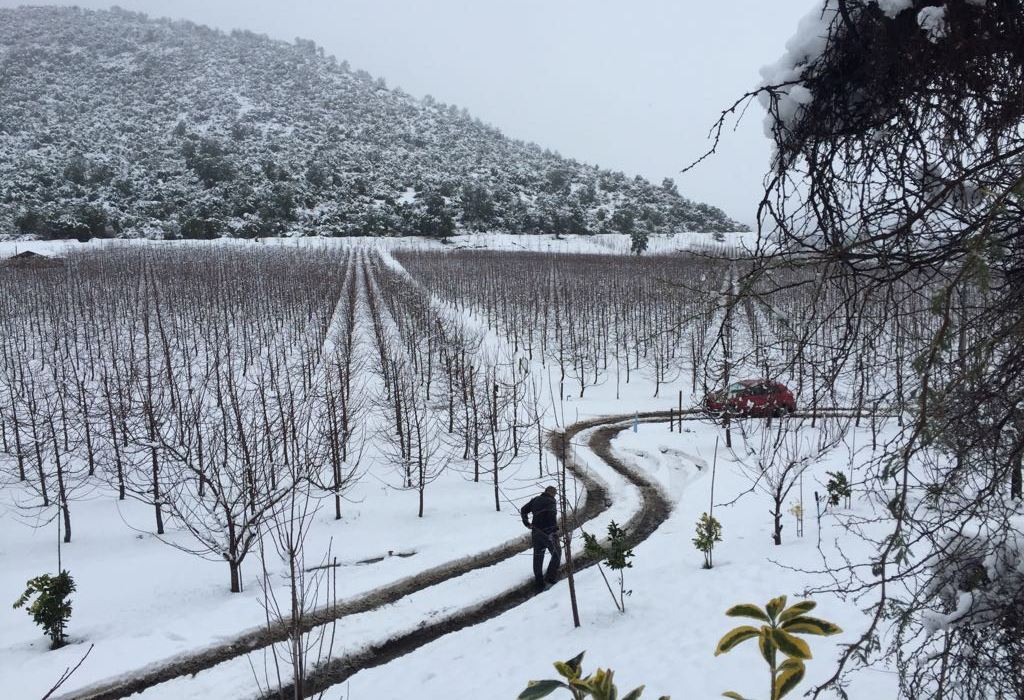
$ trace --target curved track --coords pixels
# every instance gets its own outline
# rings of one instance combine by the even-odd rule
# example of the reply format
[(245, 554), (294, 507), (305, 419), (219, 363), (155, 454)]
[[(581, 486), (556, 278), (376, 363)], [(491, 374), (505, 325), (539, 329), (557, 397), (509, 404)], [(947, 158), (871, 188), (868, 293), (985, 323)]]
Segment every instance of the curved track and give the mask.
[[(334, 660), (312, 671), (306, 680), (305, 696), (314, 695), (343, 682), (359, 671), (388, 663), (446, 635), (497, 617), (536, 596), (531, 581), (513, 587), (444, 618), (360, 651)], [(551, 437), (549, 448), (556, 456), (568, 452), (564, 445), (581, 432), (596, 428), (589, 441), (589, 446), (599, 458), (639, 489), (642, 497), (642, 506), (625, 525), (629, 545), (634, 546), (647, 539), (670, 514), (672, 504), (657, 484), (638, 471), (629, 467), (611, 454), (611, 440), (620, 432), (628, 428), (634, 416), (628, 415), (582, 421)], [(596, 485), (577, 464), (569, 463), (570, 470), (588, 485), (588, 506), (592, 499), (590, 489)], [(668, 420), (669, 412), (639, 413), (637, 418), (644, 423)], [(597, 562), (581, 553), (574, 557), (574, 567), (576, 571), (592, 566)], [(586, 513), (578, 520), (577, 528), (608, 507), (610, 500), (592, 513)], [(264, 700), (274, 700), (282, 695), (275, 693)], [(286, 688), (283, 697), (291, 697), (291, 690)]]
[[(345, 681), (359, 671), (383, 665), (392, 661), (446, 635), (497, 617), (535, 596), (532, 581), (509, 589), (444, 618), (360, 651), (334, 660), (312, 671), (306, 680), (305, 697), (317, 694)], [(551, 437), (549, 448), (555, 455), (566, 454), (565, 445), (581, 432), (594, 429), (587, 444), (595, 454), (624, 478), (638, 488), (642, 497), (642, 506), (624, 526), (629, 546), (635, 546), (648, 538), (670, 516), (672, 504), (661, 487), (642, 472), (628, 465), (612, 455), (611, 442), (614, 437), (631, 426), (634, 419), (640, 422), (664, 422), (673, 417), (678, 420), (680, 413), (667, 411), (599, 418), (577, 423)], [(855, 416), (851, 409), (828, 408), (815, 411), (819, 417), (842, 415)], [(582, 554), (574, 557), (574, 569), (578, 571), (594, 565), (597, 561)], [(591, 488), (592, 482), (578, 464), (569, 463), (569, 468)], [(707, 416), (702, 410), (683, 411), (682, 420), (697, 420)], [(284, 695), (274, 694), (261, 700), (276, 700), (280, 697), (291, 697), (291, 689), (285, 689)], [(577, 523), (577, 528), (597, 514), (591, 513)], [(796, 417), (812, 417), (808, 412), (797, 412)], [(608, 508), (609, 503), (597, 512)]]
[[(532, 582), (524, 582), (489, 599), (435, 622), (348, 656), (337, 659), (314, 671), (307, 682), (310, 694), (343, 681), (361, 669), (381, 665), (449, 633), (494, 617), (526, 601), (534, 595)], [(63, 700), (114, 700), (127, 697), (171, 680), (197, 673), (287, 639), (288, 629), (283, 623), (251, 630), (230, 640), (195, 653), (179, 656), (62, 696)], [(348, 600), (315, 611), (307, 616), (305, 627), (307, 631), (349, 616), (370, 611), (472, 571), (490, 566), (530, 550), (529, 536), (525, 535), (481, 553), (437, 566)], [(582, 421), (552, 435), (547, 448), (557, 456), (580, 432), (597, 428), (589, 443), (596, 454), (640, 490), (644, 501), (641, 509), (626, 525), (633, 545), (647, 538), (668, 515), (670, 505), (656, 485), (611, 456), (609, 443), (614, 435), (626, 428), (633, 414)], [(586, 488), (586, 500), (577, 515), (576, 527), (582, 526), (612, 505), (605, 488), (570, 460), (568, 467)], [(639, 413), (639, 419), (645, 422), (667, 420), (670, 412)], [(593, 565), (593, 561), (577, 555), (574, 563), (577, 570)]]

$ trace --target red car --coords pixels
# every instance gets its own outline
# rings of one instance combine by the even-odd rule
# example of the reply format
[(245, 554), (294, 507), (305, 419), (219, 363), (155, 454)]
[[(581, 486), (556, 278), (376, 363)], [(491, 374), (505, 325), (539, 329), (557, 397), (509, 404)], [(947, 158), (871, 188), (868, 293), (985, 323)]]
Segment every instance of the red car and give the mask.
[(796, 401), (790, 390), (781, 383), (759, 379), (747, 379), (731, 384), (725, 392), (718, 392), (707, 395), (704, 400), (704, 408), (712, 413), (728, 412), (735, 415), (762, 417), (794, 412), (796, 408)]

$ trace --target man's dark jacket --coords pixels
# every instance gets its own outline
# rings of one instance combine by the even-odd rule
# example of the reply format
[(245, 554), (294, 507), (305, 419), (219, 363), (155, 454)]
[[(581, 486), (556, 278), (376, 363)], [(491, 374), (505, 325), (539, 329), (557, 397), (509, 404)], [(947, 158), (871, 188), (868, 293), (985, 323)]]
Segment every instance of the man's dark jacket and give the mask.
[(546, 494), (542, 494), (530, 500), (521, 510), (522, 522), (528, 527), (532, 526), (528, 519), (528, 515), (532, 513), (533, 517), (532, 527), (547, 533), (555, 532), (558, 528), (556, 497)]

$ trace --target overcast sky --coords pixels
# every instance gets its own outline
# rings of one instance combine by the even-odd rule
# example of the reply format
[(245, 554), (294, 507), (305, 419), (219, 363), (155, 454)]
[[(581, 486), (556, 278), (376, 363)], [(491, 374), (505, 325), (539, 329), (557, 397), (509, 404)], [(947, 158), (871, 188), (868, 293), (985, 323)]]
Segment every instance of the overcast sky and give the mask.
[[(721, 109), (758, 82), (758, 68), (777, 59), (814, 0), (421, 0), (120, 0), (120, 6), (152, 15), (182, 18), (224, 29), (243, 28), (282, 39), (311, 38), (330, 53), (416, 96), (427, 94), (462, 107), (511, 136), (539, 143), (568, 157), (660, 181), (673, 176), (683, 196), (721, 206), (730, 216), (752, 225), (770, 149), (761, 131), (761, 110), (754, 107), (736, 132), (729, 134), (718, 156), (682, 177), (680, 169), (705, 150), (707, 130)], [(29, 4), (72, 4), (92, 8), (108, 8), (109, 1), (39, 2)], [(0, 7), (27, 4), (22, 0), (0, 0)]]

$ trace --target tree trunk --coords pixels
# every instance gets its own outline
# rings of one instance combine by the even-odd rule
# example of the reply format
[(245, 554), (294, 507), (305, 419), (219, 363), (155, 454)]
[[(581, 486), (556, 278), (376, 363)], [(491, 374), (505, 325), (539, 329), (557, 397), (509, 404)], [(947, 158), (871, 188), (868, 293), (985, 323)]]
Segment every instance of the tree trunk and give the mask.
[(63, 463), (61, 460), (57, 437), (51, 419), (50, 428), (54, 450), (54, 458), (57, 478), (58, 490), (58, 501), (64, 523), (64, 528), (63, 543), (71, 543), (71, 525)]
[(26, 476), (25, 467), (20, 434), (19, 423), (12, 391), (11, 400), (11, 406), (14, 430), (14, 437), (17, 454), (17, 460), (19, 475), (19, 481), (26, 481)]
[(43, 460), (41, 449), (40, 440), (37, 430), (34, 415), (32, 419), (33, 439), (34, 449), (36, 457), (36, 464), (40, 485), (40, 490), (44, 507), (49, 506), (49, 499)]
[(64, 531), (63, 542), (67, 544), (71, 542), (71, 525), (69, 508), (66, 500), (62, 499), (61, 506), (62, 515), (64, 523)]
[(498, 456), (496, 452), (493, 457), (493, 477), (494, 495), (496, 511), (500, 513), (499, 484), (499, 475)]
[(157, 535), (164, 535), (164, 526), (160, 499), (161, 497), (159, 485), (159, 468), (158, 455), (156, 449), (151, 449), (151, 470), (152, 476), (153, 498), (157, 528)]
[(562, 442), (561, 447), (562, 456), (559, 483), (559, 491), (561, 506), (561, 526), (569, 595), (574, 628), (579, 628), (581, 624), (575, 585), (575, 575), (571, 544), (572, 544), (571, 528), (567, 516), (568, 500), (566, 494), (567, 480), (566, 469), (567, 448), (569, 437), (563, 433), (561, 438)]
[(780, 502), (776, 502), (775, 508), (773, 512), (774, 523), (773, 534), (773, 541), (775, 545), (782, 545), (781, 534), (783, 529), (782, 516), (782, 506)]
[(230, 591), (233, 593), (237, 593), (241, 592), (240, 569), (240, 565), (234, 561), (229, 559), (228, 561), (230, 570)]

